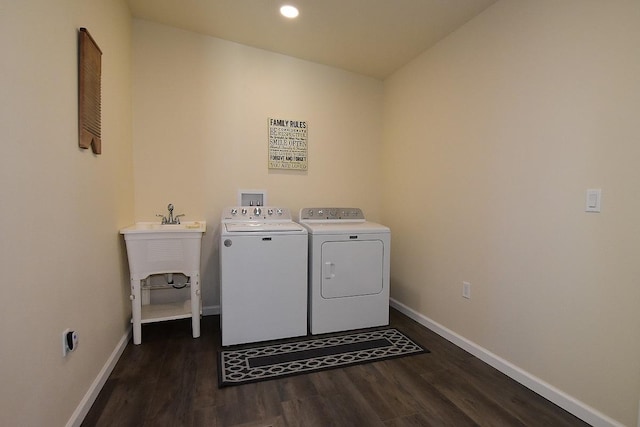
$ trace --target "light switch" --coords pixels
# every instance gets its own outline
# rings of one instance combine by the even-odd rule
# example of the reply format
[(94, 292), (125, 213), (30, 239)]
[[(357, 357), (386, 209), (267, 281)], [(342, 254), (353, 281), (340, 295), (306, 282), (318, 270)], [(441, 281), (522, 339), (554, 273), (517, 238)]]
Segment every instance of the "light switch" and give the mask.
[(586, 205), (585, 212), (601, 212), (601, 189), (588, 189), (586, 192)]

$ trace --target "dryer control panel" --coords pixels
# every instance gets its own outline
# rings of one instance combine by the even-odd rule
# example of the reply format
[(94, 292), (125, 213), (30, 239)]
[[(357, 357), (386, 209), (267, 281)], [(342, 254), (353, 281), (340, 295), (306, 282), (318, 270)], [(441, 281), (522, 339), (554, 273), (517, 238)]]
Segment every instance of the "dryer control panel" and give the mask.
[(364, 221), (365, 219), (363, 212), (360, 208), (325, 207), (320, 207), (318, 208), (303, 208), (300, 212), (300, 221), (317, 220), (333, 220), (342, 221), (349, 220)]

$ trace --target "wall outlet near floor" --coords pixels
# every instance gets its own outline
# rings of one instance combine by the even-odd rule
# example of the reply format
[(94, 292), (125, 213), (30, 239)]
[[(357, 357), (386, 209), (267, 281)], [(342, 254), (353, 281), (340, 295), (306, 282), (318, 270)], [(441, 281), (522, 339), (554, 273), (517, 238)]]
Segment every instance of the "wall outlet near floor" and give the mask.
[(68, 353), (73, 351), (77, 348), (78, 342), (78, 336), (77, 332), (69, 329), (65, 329), (62, 334), (62, 342), (63, 350), (62, 348), (63, 353), (62, 354), (65, 358)]
[(463, 297), (467, 299), (471, 299), (471, 285), (469, 282), (463, 281), (462, 294)]

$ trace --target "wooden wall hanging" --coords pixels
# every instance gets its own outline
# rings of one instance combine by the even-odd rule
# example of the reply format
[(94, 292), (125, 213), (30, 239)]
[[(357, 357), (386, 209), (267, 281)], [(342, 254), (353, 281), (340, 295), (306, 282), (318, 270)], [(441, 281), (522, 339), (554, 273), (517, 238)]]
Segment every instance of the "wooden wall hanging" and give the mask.
[(102, 52), (87, 30), (86, 28), (79, 28), (79, 35), (79, 145), (80, 147), (86, 149), (91, 147), (94, 154), (101, 154), (101, 60)]

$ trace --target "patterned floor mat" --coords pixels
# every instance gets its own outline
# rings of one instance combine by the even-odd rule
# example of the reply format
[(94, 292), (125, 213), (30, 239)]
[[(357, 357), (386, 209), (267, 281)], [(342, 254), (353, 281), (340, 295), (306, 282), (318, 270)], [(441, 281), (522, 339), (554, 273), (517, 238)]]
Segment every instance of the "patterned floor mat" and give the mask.
[(328, 369), (430, 352), (396, 329), (388, 328), (333, 336), (323, 336), (298, 340), (283, 340), (267, 345), (263, 343), (250, 347), (222, 349), (218, 354), (218, 379), (219, 387), (231, 386)]

